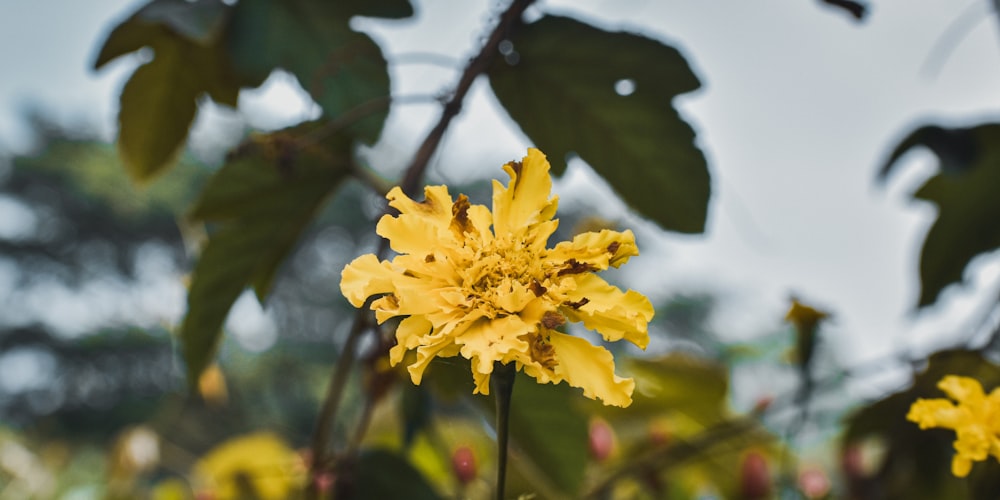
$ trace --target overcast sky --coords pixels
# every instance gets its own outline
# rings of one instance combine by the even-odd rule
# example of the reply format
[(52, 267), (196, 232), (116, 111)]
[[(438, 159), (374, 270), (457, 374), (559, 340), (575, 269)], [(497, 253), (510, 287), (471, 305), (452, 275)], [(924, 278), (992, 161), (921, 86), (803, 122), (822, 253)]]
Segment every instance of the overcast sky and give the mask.
[[(1000, 117), (1000, 37), (986, 0), (874, 0), (867, 21), (860, 24), (814, 0), (593, 1), (540, 1), (539, 10), (580, 17), (610, 29), (631, 29), (681, 48), (705, 86), (677, 101), (709, 160), (714, 186), (706, 235), (696, 237), (661, 234), (650, 224), (637, 220), (641, 257), (631, 264), (640, 290), (657, 298), (683, 291), (712, 291), (725, 299), (718, 327), (739, 337), (771, 328), (782, 316), (791, 292), (835, 312), (837, 320), (826, 332), (828, 344), (846, 365), (909, 346), (920, 352), (954, 338), (995, 294), (1000, 272), (995, 258), (981, 259), (974, 271), (974, 287), (946, 292), (944, 306), (915, 316), (919, 246), (935, 210), (908, 202), (908, 196), (934, 169), (933, 157), (923, 152), (906, 156), (902, 170), (885, 188), (874, 184), (876, 170), (900, 135), (929, 120), (962, 126)], [(0, 149), (24, 148), (26, 137), (18, 115), (27, 103), (37, 103), (66, 121), (88, 120), (113, 137), (116, 95), (136, 60), (121, 61), (96, 74), (88, 69), (111, 23), (126, 16), (140, 2), (120, 0), (7, 0), (0, 6)], [(474, 51), (498, 10), (491, 1), (442, 0), (417, 2), (418, 21), (356, 24), (374, 35), (391, 61), (398, 54), (433, 51), (460, 60)], [(486, 84), (480, 81), (443, 145), (436, 174), (461, 179), (463, 171), (444, 166), (496, 165), (522, 155), (530, 143), (497, 109)], [(306, 118), (316, 111), (287, 78), (276, 77), (267, 90), (241, 96), (241, 115), (218, 112), (215, 116), (240, 117), (261, 127), (279, 127)], [(433, 105), (408, 105), (394, 110), (380, 145), (383, 173), (398, 172), (439, 111)], [(393, 68), (394, 91), (403, 94), (434, 94), (452, 87), (459, 70), (407, 63)], [(564, 203), (584, 203), (608, 192), (580, 162), (557, 187)], [(977, 20), (947, 37), (951, 25), (962, 17)], [(615, 216), (621, 204), (603, 202), (592, 207)], [(952, 44), (945, 60), (933, 55)]]

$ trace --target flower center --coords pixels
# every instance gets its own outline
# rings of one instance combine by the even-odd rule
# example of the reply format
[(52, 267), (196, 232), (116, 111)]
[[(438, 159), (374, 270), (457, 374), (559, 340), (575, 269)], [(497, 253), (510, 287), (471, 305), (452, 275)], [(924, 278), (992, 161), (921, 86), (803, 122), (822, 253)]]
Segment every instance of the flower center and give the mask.
[(514, 305), (521, 302), (518, 298), (527, 292), (534, 296), (540, 296), (545, 290), (541, 283), (545, 278), (538, 262), (538, 258), (525, 249), (523, 242), (508, 239), (494, 240), (482, 246), (477, 245), (478, 242), (467, 242), (469, 253), (468, 263), (461, 272), (463, 284), (470, 308), (482, 310), (490, 318), (518, 312)]

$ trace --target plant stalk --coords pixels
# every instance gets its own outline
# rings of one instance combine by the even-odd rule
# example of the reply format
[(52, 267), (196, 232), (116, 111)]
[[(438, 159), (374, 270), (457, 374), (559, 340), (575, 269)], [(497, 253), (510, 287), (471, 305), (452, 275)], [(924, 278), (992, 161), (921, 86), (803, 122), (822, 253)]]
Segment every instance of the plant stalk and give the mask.
[(491, 390), (494, 394), (496, 405), (497, 460), (496, 491), (496, 500), (503, 500), (506, 478), (509, 426), (509, 418), (512, 393), (516, 372), (516, 366), (512, 363), (504, 365), (498, 361), (494, 363), (494, 368), (491, 380)]

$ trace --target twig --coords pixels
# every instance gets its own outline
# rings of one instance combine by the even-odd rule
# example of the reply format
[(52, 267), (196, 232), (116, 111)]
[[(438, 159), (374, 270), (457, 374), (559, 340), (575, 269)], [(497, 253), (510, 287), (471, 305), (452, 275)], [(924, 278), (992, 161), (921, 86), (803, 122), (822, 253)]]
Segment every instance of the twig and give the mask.
[(755, 419), (746, 418), (742, 419), (726, 421), (704, 431), (693, 438), (684, 442), (678, 442), (668, 446), (651, 451), (626, 464), (602, 479), (592, 488), (585, 498), (598, 498), (620, 479), (652, 469), (660, 471), (679, 464), (694, 457), (716, 445), (737, 437), (747, 432), (757, 429), (759, 425)]
[(315, 478), (325, 469), (327, 446), (330, 440), (330, 433), (336, 421), (336, 417), (350, 371), (356, 356), (357, 345), (361, 338), (361, 333), (367, 328), (369, 313), (369, 306), (373, 299), (369, 299), (362, 307), (357, 310), (351, 329), (337, 360), (329, 382), (328, 388), (313, 434), (311, 446), (312, 452), (312, 460), (310, 474), (311, 480), (307, 490), (307, 498), (319, 498)]
[(413, 51), (415, 52), (409, 52), (394, 54), (387, 57), (391, 64), (399, 65), (404, 64), (422, 64), (435, 66), (455, 70), (459, 68), (460, 64), (459, 60), (447, 55), (431, 52)]
[(376, 112), (389, 108), (390, 104), (405, 104), (438, 102), (438, 97), (431, 95), (410, 95), (393, 97), (387, 96), (377, 97), (361, 103), (353, 107), (309, 133), (305, 134), (298, 142), (300, 148), (311, 146), (323, 141), (339, 131), (352, 125)]
[(430, 159), (437, 148), (453, 118), (459, 114), (464, 99), (476, 78), (487, 70), (498, 52), (500, 43), (505, 40), (511, 27), (519, 21), (525, 9), (532, 4), (535, 0), (514, 0), (500, 18), (497, 25), (478, 54), (466, 66), (450, 99), (445, 105), (438, 122), (425, 138), (408, 167), (401, 183), (401, 189), (411, 197), (419, 186)]

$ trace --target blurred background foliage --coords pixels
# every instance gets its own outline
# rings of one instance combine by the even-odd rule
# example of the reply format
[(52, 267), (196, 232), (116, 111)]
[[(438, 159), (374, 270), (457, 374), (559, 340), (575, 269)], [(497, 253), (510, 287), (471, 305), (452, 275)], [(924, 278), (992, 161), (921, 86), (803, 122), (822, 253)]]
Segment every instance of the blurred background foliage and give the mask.
[[(380, 245), (373, 231), (387, 188), (398, 183), (411, 192), (425, 182), (425, 168), (475, 78), (485, 77), (504, 110), (562, 173), (570, 156), (584, 159), (632, 210), (670, 232), (703, 232), (711, 196), (710, 168), (692, 129), (671, 106), (671, 100), (702, 85), (682, 53), (658, 40), (626, 32), (610, 32), (571, 18), (540, 13), (531, 24), (521, 20), (531, 1), (512, 1), (442, 104), (442, 115), (400, 179), (384, 179), (366, 164), (365, 146), (376, 143), (392, 105), (391, 69), (376, 41), (352, 27), (351, 18), (412, 19), (408, 1), (152, 0), (116, 26), (102, 43), (94, 68), (136, 50), (148, 57), (122, 88), (117, 142), (104, 143), (84, 127), (53, 123), (41, 111), (25, 116), (35, 133), (34, 150), (9, 158), (0, 184), (0, 199), (25, 221), (0, 234), (0, 262), (10, 273), (0, 336), (0, 498), (438, 498), (490, 498), (495, 460), (492, 399), (473, 395), (467, 362), (458, 357), (433, 363), (420, 387), (385, 362), (393, 325), (378, 328), (348, 305), (336, 287), (344, 264)], [(714, 326), (716, 295), (695, 290), (657, 302), (649, 353), (610, 345), (622, 372), (636, 379), (635, 403), (627, 409), (605, 408), (565, 385), (517, 384), (512, 408), (510, 493), (538, 498), (997, 498), (998, 463), (978, 464), (966, 480), (950, 476), (951, 437), (947, 431), (920, 431), (904, 417), (915, 398), (939, 396), (934, 386), (943, 373), (974, 376), (989, 389), (1000, 383), (997, 338), (913, 360), (914, 385), (876, 402), (847, 398), (845, 385), (879, 366), (840, 366), (823, 344), (824, 324), (836, 316), (790, 298), (789, 313), (749, 340), (734, 341)], [(941, 159), (941, 171), (913, 196), (938, 204), (941, 213), (923, 243), (919, 308), (932, 304), (975, 256), (1000, 246), (991, 190), (998, 168), (996, 123), (963, 128), (919, 127), (897, 145), (881, 176), (910, 148), (927, 147)], [(235, 107), (240, 90), (259, 86), (275, 70), (290, 73), (323, 111), (319, 118), (277, 131), (233, 130), (240, 143), (218, 144), (214, 163), (185, 150), (191, 126), (205, 100)], [(559, 241), (585, 230), (625, 227), (576, 205), (560, 211)], [(475, 165), (481, 180), (449, 188), (485, 201), (495, 165)], [(187, 297), (183, 322), (172, 323), (171, 297)], [(861, 20), (862, 3), (825, 1)], [(770, 393), (757, 401), (740, 401), (739, 394)], [(628, 287), (624, 276), (611, 272), (609, 280)], [(80, 306), (61, 317), (70, 297)], [(332, 399), (334, 415), (322, 416)]]

